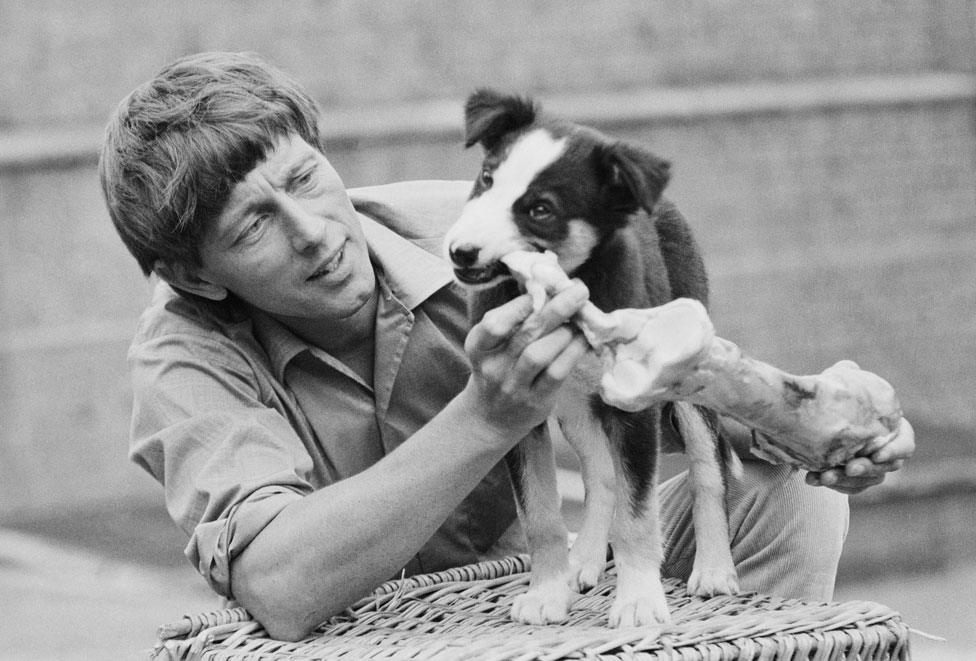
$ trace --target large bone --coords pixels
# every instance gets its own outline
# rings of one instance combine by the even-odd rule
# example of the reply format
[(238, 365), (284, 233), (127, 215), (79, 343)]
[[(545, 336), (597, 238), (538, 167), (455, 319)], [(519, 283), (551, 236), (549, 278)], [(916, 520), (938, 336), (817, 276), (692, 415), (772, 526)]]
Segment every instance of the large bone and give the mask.
[[(679, 400), (699, 404), (737, 420), (754, 430), (751, 452), (771, 462), (792, 464), (816, 471), (841, 466), (854, 457), (871, 453), (898, 428), (902, 412), (893, 388), (885, 380), (850, 361), (841, 361), (817, 375), (795, 376), (747, 356), (733, 343), (718, 337), (702, 303), (684, 297), (651, 309), (621, 309), (605, 314), (589, 301), (574, 319), (604, 363), (599, 395), (609, 404), (626, 411), (638, 411), (658, 402)], [(553, 254), (518, 251), (502, 259), (540, 308), (550, 294), (562, 289), (569, 281)]]

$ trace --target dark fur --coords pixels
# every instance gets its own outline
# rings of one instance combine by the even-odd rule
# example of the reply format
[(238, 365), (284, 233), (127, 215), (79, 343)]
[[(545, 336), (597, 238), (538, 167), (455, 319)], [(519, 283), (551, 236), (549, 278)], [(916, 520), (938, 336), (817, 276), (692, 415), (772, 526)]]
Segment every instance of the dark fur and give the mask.
[[(535, 176), (528, 189), (512, 204), (513, 217), (521, 235), (541, 248), (544, 242), (564, 239), (570, 219), (583, 219), (594, 228), (599, 240), (587, 259), (570, 275), (583, 281), (589, 289), (591, 301), (602, 310), (655, 307), (679, 297), (694, 298), (708, 305), (708, 283), (703, 260), (689, 227), (674, 205), (660, 197), (670, 177), (670, 163), (642, 148), (608, 138), (596, 130), (543, 116), (530, 100), (481, 89), (470, 97), (466, 106), (466, 146), (481, 144), (486, 151), (482, 175), (489, 174), (506, 158), (513, 143), (527, 131), (542, 127), (556, 137), (569, 137), (567, 151)], [(657, 469), (658, 449), (681, 450), (682, 441), (669, 404), (631, 413), (615, 409), (593, 394), (589, 405), (606, 433), (626, 475), (630, 513), (636, 518), (644, 515)], [(514, 281), (509, 279), (490, 289), (476, 290), (471, 299), (471, 316), (476, 322), (484, 313), (518, 294)], [(507, 457), (519, 503), (524, 506), (522, 452), (517, 446)], [(536, 222), (528, 211), (541, 201), (552, 206), (555, 218), (552, 222)], [(458, 267), (472, 266), (477, 260), (477, 250), (451, 255)], [(484, 176), (477, 177), (470, 197), (478, 197), (489, 187)], [(705, 416), (714, 429), (715, 416)]]
[[(572, 135), (575, 139), (569, 151), (536, 179), (539, 190), (558, 193), (561, 214), (566, 218), (584, 218), (601, 231), (601, 242), (588, 261), (570, 275), (587, 284), (592, 302), (602, 310), (654, 307), (680, 297), (694, 298), (708, 306), (708, 279), (700, 250), (686, 222), (675, 206), (661, 195), (670, 177), (670, 163), (646, 150), (624, 142), (612, 140), (594, 129), (544, 117), (532, 100), (482, 89), (470, 96), (466, 104), (466, 147), (480, 143), (486, 152), (484, 164), (490, 168), (498, 165), (512, 143), (529, 128), (546, 127), (556, 136)], [(492, 290), (477, 292), (470, 300), (470, 316), (477, 322), (484, 313), (519, 294), (514, 281), (506, 280)], [(673, 452), (682, 448), (667, 406), (663, 407), (663, 449)], [(593, 405), (601, 419), (621, 413), (596, 400)], [(481, 194), (486, 187), (479, 177), (475, 182), (471, 197)], [(523, 215), (521, 221), (527, 234), (535, 230)], [(640, 424), (645, 431), (655, 425)], [(532, 197), (521, 204), (527, 208)]]

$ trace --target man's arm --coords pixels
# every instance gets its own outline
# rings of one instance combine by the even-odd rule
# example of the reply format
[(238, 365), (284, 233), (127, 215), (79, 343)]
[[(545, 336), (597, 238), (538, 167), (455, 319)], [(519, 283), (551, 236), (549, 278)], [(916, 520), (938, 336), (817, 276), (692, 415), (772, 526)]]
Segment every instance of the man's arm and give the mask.
[(576, 284), (552, 299), (538, 314), (531, 313), (531, 300), (524, 296), (488, 314), (471, 332), (465, 347), (472, 364), (472, 375), (465, 389), (436, 417), (388, 456), (363, 472), (288, 504), (252, 541), (231, 564), (231, 583), (235, 597), (259, 620), (273, 637), (294, 641), (392, 575), (415, 554), (471, 490), (520, 438), (547, 418), (558, 389), (586, 348), (585, 341), (565, 324), (586, 299), (585, 287)]

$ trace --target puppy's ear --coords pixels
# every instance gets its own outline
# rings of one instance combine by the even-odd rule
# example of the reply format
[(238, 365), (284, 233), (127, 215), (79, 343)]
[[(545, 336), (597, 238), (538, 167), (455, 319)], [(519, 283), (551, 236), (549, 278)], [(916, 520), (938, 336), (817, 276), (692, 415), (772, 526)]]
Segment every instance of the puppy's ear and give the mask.
[(602, 162), (607, 180), (607, 196), (611, 207), (619, 211), (634, 211), (642, 207), (650, 214), (670, 178), (670, 163), (648, 151), (639, 147), (621, 142), (615, 142), (603, 149)]
[(486, 150), (491, 150), (497, 145), (501, 137), (507, 133), (530, 124), (536, 119), (537, 108), (531, 100), (519, 96), (507, 95), (488, 89), (479, 89), (468, 98), (465, 107), (465, 147), (469, 147), (480, 142)]

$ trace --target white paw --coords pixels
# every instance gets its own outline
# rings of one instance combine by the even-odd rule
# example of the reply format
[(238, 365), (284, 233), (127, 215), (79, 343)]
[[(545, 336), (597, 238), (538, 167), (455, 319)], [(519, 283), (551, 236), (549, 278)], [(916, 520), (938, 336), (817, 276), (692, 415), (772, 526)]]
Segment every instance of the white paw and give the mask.
[(691, 573), (688, 583), (688, 591), (692, 594), (704, 597), (710, 597), (718, 595), (730, 595), (739, 593), (737, 577), (734, 567), (725, 568), (713, 567), (701, 568), (695, 568)]
[(558, 585), (550, 583), (545, 585), (531, 588), (514, 599), (511, 610), (511, 618), (515, 621), (525, 624), (541, 625), (562, 622), (568, 619), (570, 606), (574, 595), (567, 584)]
[(666, 602), (652, 598), (641, 598), (629, 600), (623, 600), (617, 597), (612, 605), (609, 615), (609, 623), (611, 627), (619, 628), (648, 626), (670, 622), (670, 614)]
[(582, 592), (597, 585), (606, 565), (606, 553), (574, 554), (571, 550), (569, 558), (569, 586), (578, 592)]
[(609, 623), (611, 627), (638, 627), (666, 623), (671, 621), (670, 613), (663, 590), (658, 580), (657, 586), (650, 586), (642, 591), (636, 591), (632, 589), (624, 589), (618, 582), (618, 593), (611, 607), (609, 615)]

